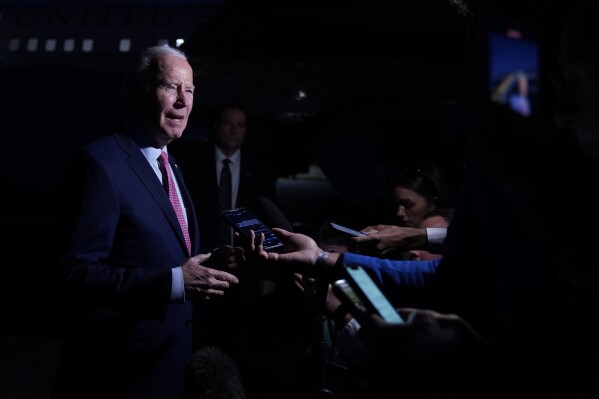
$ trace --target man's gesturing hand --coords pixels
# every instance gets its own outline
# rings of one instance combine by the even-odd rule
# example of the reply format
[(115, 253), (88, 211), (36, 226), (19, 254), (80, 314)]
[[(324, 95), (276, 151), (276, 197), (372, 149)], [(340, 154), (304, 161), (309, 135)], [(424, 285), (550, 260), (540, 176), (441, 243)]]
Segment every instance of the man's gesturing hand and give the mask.
[(200, 254), (188, 259), (182, 267), (185, 291), (187, 295), (207, 300), (212, 296), (222, 296), (229, 287), (233, 284), (238, 284), (239, 281), (237, 277), (229, 273), (201, 265), (210, 258), (212, 254)]

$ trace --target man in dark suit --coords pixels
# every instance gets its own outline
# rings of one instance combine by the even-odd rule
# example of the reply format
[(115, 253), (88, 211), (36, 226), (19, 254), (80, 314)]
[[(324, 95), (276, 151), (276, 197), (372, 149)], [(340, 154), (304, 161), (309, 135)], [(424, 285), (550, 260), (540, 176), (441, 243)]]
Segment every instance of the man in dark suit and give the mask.
[(181, 137), (192, 109), (194, 89), (192, 69), (184, 53), (167, 45), (148, 48), (138, 59), (127, 82), (126, 101), (128, 119), (122, 131), (102, 138), (86, 146), (73, 165), (71, 179), (66, 179), (63, 216), (60, 220), (63, 232), (56, 272), (58, 289), (68, 306), (62, 357), (58, 369), (52, 398), (96, 397), (101, 398), (180, 398), (183, 394), (184, 368), (192, 353), (191, 333), (192, 300), (197, 297), (199, 301), (222, 295), (239, 280), (232, 274), (209, 267), (210, 263), (237, 262), (241, 250), (229, 247), (216, 254), (198, 254), (200, 245), (199, 230), (192, 202), (178, 166), (172, 157), (164, 161), (168, 144)]

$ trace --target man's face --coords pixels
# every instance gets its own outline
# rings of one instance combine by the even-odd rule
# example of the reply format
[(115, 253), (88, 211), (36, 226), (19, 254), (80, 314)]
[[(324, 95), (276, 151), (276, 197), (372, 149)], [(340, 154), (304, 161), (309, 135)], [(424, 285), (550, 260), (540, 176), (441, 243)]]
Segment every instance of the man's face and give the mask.
[(189, 116), (192, 110), (194, 90), (192, 69), (188, 62), (181, 58), (169, 55), (160, 57), (156, 85), (152, 90), (153, 95), (149, 101), (147, 122), (154, 140), (161, 146), (165, 145), (176, 139), (180, 138), (187, 125)]
[(235, 108), (223, 110), (217, 123), (215, 136), (217, 145), (222, 148), (232, 152), (240, 148), (244, 140), (246, 133), (246, 116), (243, 110)]

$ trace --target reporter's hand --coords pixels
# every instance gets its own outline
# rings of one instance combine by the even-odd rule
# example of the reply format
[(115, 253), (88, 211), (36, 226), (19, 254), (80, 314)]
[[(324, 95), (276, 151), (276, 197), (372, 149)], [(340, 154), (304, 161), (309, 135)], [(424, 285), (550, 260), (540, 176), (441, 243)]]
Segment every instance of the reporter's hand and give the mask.
[(183, 278), (184, 282), (185, 293), (191, 297), (196, 297), (206, 300), (213, 296), (220, 296), (224, 295), (225, 291), (230, 288), (232, 284), (240, 283), (237, 277), (227, 272), (218, 270), (204, 266), (203, 263), (208, 261), (213, 254), (208, 254), (200, 254), (190, 258), (182, 265)]
[(319, 305), (317, 300), (316, 285), (315, 279), (298, 273), (293, 273), (293, 278), (294, 286), (296, 287), (303, 293), (307, 303), (315, 309)]
[(280, 253), (274, 252), (266, 252), (263, 247), (264, 235), (256, 236), (253, 230), (250, 234), (250, 249), (258, 258), (269, 264), (275, 264), (286, 267), (291, 271), (311, 276), (314, 275), (314, 269), (318, 256), (322, 251), (313, 239), (308, 236), (297, 233), (293, 233), (283, 229), (277, 228), (271, 229), (281, 238), (284, 243)]
[(351, 240), (359, 246), (369, 245), (375, 248), (378, 255), (385, 255), (392, 251), (409, 249), (427, 244), (427, 238), (426, 229), (407, 227), (403, 227), (392, 225), (377, 225), (375, 226), (368, 226), (360, 231), (368, 234), (364, 236), (352, 237)]

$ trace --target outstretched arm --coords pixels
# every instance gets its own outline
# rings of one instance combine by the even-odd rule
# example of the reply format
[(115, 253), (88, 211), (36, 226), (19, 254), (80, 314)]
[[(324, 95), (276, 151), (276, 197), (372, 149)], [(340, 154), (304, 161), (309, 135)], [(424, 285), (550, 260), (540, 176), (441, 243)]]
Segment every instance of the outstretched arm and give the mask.
[(350, 239), (360, 246), (368, 245), (374, 248), (379, 255), (385, 255), (390, 252), (396, 250), (402, 250), (425, 246), (427, 243), (427, 231), (423, 228), (419, 228), (403, 227), (391, 225), (378, 225), (374, 226), (368, 226), (360, 231), (367, 233), (365, 236), (353, 237)]

